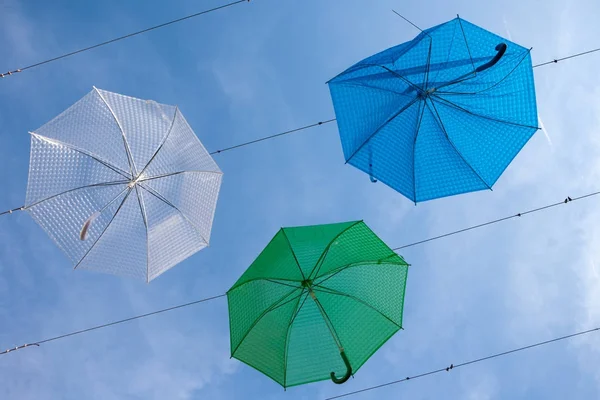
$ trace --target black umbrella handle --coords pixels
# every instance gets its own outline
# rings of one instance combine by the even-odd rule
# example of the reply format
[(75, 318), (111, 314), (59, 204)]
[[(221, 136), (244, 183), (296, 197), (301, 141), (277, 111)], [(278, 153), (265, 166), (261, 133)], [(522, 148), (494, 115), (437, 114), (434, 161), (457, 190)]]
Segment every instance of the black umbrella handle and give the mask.
[(332, 381), (337, 384), (341, 384), (346, 382), (350, 377), (352, 374), (352, 368), (348, 359), (343, 349), (340, 353), (341, 356), (347, 369), (346, 374), (341, 378), (337, 378), (335, 374), (335, 372), (331, 372), (330, 376)]
[(429, 91), (434, 92), (442, 88), (462, 82), (465, 80), (472, 78), (474, 74), (478, 73), (490, 68), (496, 64), (502, 58), (505, 53), (507, 49), (507, 45), (504, 43), (499, 43), (495, 48), (497, 54), (488, 62), (476, 68), (475, 71), (467, 73), (449, 82), (439, 86)]
[(495, 65), (502, 57), (505, 53), (507, 49), (507, 45), (504, 43), (500, 43), (494, 48), (497, 52), (493, 59), (486, 63), (476, 68), (475, 72), (481, 72)]

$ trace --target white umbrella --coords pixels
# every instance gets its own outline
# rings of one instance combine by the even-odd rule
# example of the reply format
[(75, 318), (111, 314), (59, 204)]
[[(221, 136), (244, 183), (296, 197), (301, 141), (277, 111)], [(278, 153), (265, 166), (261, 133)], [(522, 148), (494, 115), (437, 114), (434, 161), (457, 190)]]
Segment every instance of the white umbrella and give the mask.
[(148, 282), (208, 245), (222, 176), (222, 172), (196, 136), (177, 107), (125, 96), (94, 88), (91, 92), (61, 114), (31, 134), (31, 159), (25, 207), (20, 208), (27, 211), (74, 263), (76, 269), (87, 269), (144, 279)]

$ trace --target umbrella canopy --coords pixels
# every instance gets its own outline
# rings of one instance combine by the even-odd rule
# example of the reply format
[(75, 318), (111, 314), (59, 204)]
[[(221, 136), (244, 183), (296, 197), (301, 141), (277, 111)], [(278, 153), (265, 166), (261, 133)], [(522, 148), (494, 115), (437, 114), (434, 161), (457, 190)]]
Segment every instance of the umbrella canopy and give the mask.
[(232, 356), (262, 372), (285, 387), (323, 380), (330, 378), (337, 383), (343, 383), (366, 362), (371, 355), (402, 327), (404, 292), (409, 265), (376, 236), (362, 221), (335, 224), (287, 228), (282, 228), (247, 270), (227, 293), (229, 310), (231, 349)]
[(359, 62), (328, 82), (346, 162), (370, 175), (372, 181), (379, 180), (415, 202), (491, 188), (506, 168), (538, 128), (538, 121), (530, 50), (520, 46), (464, 20), (457, 18), (424, 31), (413, 40), (386, 50)]
[(25, 209), (72, 261), (77, 269), (87, 269), (140, 278), (148, 282), (175, 265), (208, 245), (222, 174), (218, 167), (196, 136), (177, 107), (120, 95), (94, 88), (91, 92), (61, 114), (31, 134), (31, 157)]

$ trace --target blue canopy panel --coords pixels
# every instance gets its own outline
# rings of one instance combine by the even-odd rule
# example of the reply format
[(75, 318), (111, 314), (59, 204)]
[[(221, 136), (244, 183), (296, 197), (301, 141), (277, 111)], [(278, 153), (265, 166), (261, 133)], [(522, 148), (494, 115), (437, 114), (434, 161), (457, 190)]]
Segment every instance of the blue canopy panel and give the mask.
[(359, 62), (328, 82), (336, 115), (343, 151), (347, 162), (416, 202), (491, 188), (514, 158), (538, 128), (537, 109), (530, 51), (464, 20), (457, 18), (424, 31), (413, 40), (391, 48)]

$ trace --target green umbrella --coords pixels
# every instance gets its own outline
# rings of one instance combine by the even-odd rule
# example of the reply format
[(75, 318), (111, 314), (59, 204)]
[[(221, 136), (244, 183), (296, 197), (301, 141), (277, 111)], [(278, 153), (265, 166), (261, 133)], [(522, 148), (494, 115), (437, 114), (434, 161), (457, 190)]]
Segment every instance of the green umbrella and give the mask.
[(343, 383), (368, 360), (371, 355), (402, 327), (403, 304), (408, 265), (403, 258), (395, 253), (361, 221), (281, 229), (257, 258), (228, 292), (231, 350), (232, 356), (262, 372), (285, 387), (323, 380), (330, 378), (336, 383)]

